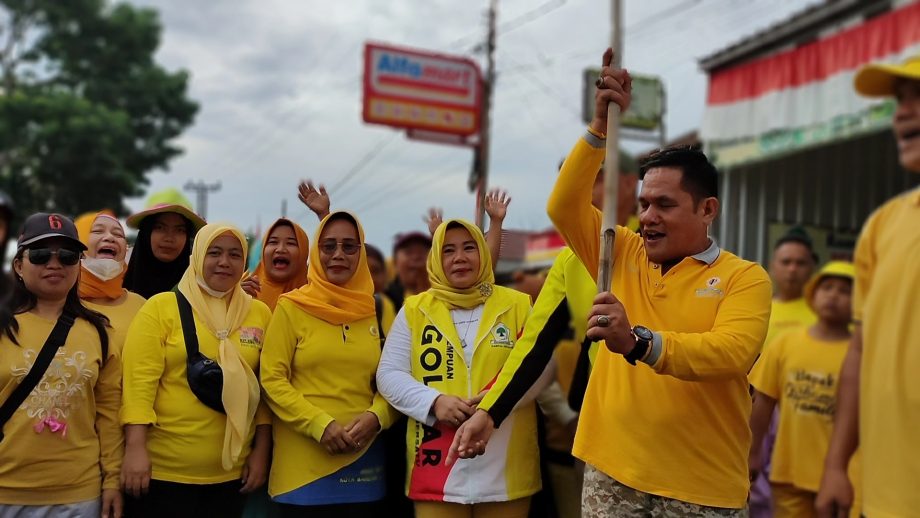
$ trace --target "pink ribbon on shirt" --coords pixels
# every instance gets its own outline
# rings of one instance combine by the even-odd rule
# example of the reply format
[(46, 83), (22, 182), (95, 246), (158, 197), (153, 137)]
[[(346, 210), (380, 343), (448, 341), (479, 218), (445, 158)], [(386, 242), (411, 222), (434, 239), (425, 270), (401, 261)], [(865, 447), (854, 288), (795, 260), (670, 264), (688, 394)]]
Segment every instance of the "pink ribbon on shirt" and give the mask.
[(60, 432), (62, 438), (66, 436), (67, 427), (66, 422), (60, 421), (54, 417), (48, 417), (41, 420), (34, 425), (34, 429), (36, 433), (42, 433), (46, 427), (53, 433)]

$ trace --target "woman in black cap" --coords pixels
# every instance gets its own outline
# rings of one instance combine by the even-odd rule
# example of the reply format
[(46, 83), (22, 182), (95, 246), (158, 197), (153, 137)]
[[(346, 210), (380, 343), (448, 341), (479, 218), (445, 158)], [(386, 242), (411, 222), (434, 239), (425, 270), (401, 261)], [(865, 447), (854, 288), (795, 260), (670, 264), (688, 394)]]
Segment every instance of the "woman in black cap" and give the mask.
[(78, 239), (77, 231), (72, 221), (58, 214), (39, 213), (31, 216), (25, 222), (13, 263), (15, 282), (8, 309), (12, 316), (0, 331), (0, 460), (0, 516), (120, 516), (122, 504), (119, 482), (124, 437), (119, 422), (121, 367), (116, 351), (108, 347), (108, 320), (102, 315), (85, 307), (78, 297), (79, 262), (85, 247)]

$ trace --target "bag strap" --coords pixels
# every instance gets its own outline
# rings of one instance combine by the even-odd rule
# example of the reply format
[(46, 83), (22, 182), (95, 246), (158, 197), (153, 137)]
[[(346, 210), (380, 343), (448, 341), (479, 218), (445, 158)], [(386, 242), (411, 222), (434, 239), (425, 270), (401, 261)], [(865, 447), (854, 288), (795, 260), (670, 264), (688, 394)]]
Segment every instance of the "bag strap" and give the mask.
[(379, 337), (380, 337), (381, 346), (382, 348), (386, 338), (383, 329), (382, 322), (383, 300), (383, 295), (379, 293), (375, 293), (374, 295), (376, 320)]
[(176, 296), (185, 345), (187, 352), (187, 356), (190, 360), (199, 350), (197, 334), (195, 327), (192, 307), (186, 297), (177, 289), (174, 290)]
[(31, 368), (0, 409), (0, 441), (4, 440), (2, 428), (29, 395), (44, 375), (57, 351), (66, 341), (69, 332), (75, 321), (75, 314), (65, 310), (59, 317), (56, 323)]

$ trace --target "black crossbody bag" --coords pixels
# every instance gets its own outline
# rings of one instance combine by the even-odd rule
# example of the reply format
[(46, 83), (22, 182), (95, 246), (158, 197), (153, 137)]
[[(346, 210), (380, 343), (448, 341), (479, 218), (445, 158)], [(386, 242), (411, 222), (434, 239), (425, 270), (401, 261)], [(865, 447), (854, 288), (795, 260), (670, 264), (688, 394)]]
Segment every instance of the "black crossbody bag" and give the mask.
[(218, 363), (200, 353), (197, 335), (195, 327), (192, 307), (184, 295), (176, 289), (175, 291), (187, 354), (187, 381), (192, 392), (201, 402), (210, 408), (221, 413), (226, 413), (222, 401), (223, 376), (221, 367)]
[[(15, 412), (26, 399), (44, 375), (57, 351), (65, 343), (70, 330), (75, 321), (75, 315), (65, 310), (60, 316), (38, 355), (32, 367), (0, 409), (0, 443), (4, 437), (2, 429)], [(103, 363), (105, 360), (105, 347), (103, 353)]]

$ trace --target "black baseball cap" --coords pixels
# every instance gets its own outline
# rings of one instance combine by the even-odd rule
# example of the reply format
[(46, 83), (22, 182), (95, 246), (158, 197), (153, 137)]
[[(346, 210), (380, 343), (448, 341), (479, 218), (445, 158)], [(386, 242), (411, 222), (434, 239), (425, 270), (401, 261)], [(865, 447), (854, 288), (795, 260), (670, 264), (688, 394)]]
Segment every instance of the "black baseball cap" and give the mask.
[(88, 248), (79, 240), (78, 232), (74, 223), (70, 218), (56, 213), (37, 213), (28, 217), (24, 223), (18, 241), (17, 246), (20, 250), (40, 240), (57, 237), (63, 238), (71, 242), (79, 250), (84, 251)]

